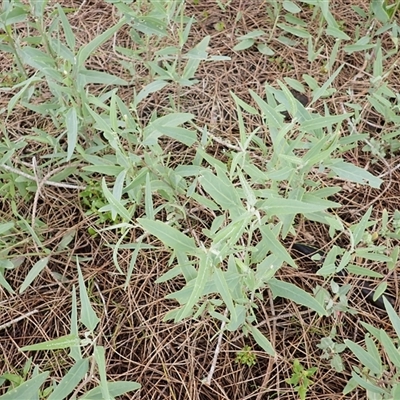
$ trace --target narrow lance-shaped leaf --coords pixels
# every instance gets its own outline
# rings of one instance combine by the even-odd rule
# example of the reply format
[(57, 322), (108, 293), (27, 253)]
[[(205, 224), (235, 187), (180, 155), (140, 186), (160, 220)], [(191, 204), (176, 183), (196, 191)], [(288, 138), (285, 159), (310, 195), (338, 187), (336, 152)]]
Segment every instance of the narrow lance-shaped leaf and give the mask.
[(81, 304), (81, 321), (86, 327), (88, 329), (93, 332), (100, 320), (92, 308), (86, 289), (81, 269), (77, 258), (77, 264), (79, 283), (79, 289)]
[(95, 37), (92, 41), (85, 45), (80, 48), (78, 53), (77, 60), (77, 66), (82, 67), (89, 56), (94, 54), (95, 50), (99, 47), (115, 34), (126, 22), (125, 18), (123, 18), (114, 26), (108, 29), (100, 35)]
[(194, 238), (190, 238), (176, 229), (170, 226), (163, 222), (155, 220), (156, 221), (140, 218), (136, 220), (143, 228), (146, 231), (155, 236), (162, 242), (167, 246), (175, 250), (193, 254), (197, 252), (197, 248), (193, 239)]
[(15, 388), (9, 391), (0, 397), (1, 400), (14, 400), (18, 399), (31, 400), (38, 400), (38, 392), (40, 388), (49, 376), (50, 372), (43, 372), (31, 379), (22, 383), (22, 384)]
[(72, 107), (67, 112), (65, 117), (65, 121), (67, 130), (67, 141), (68, 145), (67, 150), (67, 161), (70, 161), (74, 152), (78, 139), (78, 119), (76, 109)]
[(69, 394), (73, 392), (78, 384), (84, 377), (88, 371), (89, 363), (88, 359), (82, 359), (77, 361), (75, 365), (71, 367), (71, 368), (56, 387), (55, 389), (48, 398), (48, 400), (62, 400), (66, 398)]
[(49, 257), (45, 257), (37, 262), (35, 264), (31, 269), (25, 279), (20, 288), (19, 293), (23, 293), (26, 289), (47, 265), (49, 260)]
[(44, 342), (26, 346), (22, 347), (20, 351), (29, 351), (50, 350), (55, 350), (69, 348), (81, 345), (80, 344), (80, 340), (78, 336), (74, 334), (69, 334), (55, 339)]
[(108, 388), (106, 371), (105, 350), (103, 346), (96, 346), (94, 350), (94, 356), (97, 364), (100, 377), (100, 386), (102, 394), (102, 398), (105, 399), (111, 399), (110, 394)]
[(365, 350), (359, 345), (350, 340), (345, 339), (344, 341), (348, 348), (350, 349), (363, 365), (370, 369), (372, 373), (377, 374), (381, 372), (380, 360), (377, 360), (373, 357)]
[[(137, 390), (141, 388), (140, 384), (135, 382), (121, 381), (115, 382), (108, 382), (107, 385), (109, 394), (113, 397), (117, 397), (122, 395), (130, 391)], [(97, 400), (102, 398), (102, 392), (100, 387), (96, 387), (85, 394), (78, 400)]]
[(275, 352), (270, 342), (256, 327), (251, 325), (247, 325), (252, 335), (256, 341), (259, 346), (268, 354), (274, 357), (275, 353)]
[(320, 316), (327, 315), (327, 313), (323, 306), (313, 297), (302, 289), (290, 283), (284, 282), (273, 278), (269, 280), (268, 284), (272, 292), (274, 297), (283, 297), (310, 308), (318, 313)]
[(227, 177), (223, 171), (216, 166), (218, 176), (214, 175), (211, 171), (207, 170), (203, 172), (200, 181), (204, 189), (213, 199), (216, 202), (225, 210), (234, 211), (244, 210), (244, 209), (237, 191), (230, 180)]
[(227, 282), (225, 278), (225, 273), (219, 268), (215, 268), (214, 273), (214, 279), (216, 287), (227, 307), (230, 313), (230, 318), (234, 321), (237, 319), (236, 310), (233, 302), (232, 295)]
[(357, 183), (366, 184), (374, 188), (380, 188), (380, 186), (383, 182), (383, 180), (377, 177), (376, 177), (366, 170), (350, 163), (347, 163), (342, 160), (335, 160), (331, 163), (324, 164), (340, 177)]
[(205, 287), (207, 280), (207, 274), (209, 270), (210, 262), (210, 256), (207, 254), (203, 254), (200, 258), (198, 274), (197, 275), (192, 292), (188, 301), (183, 308), (175, 318), (175, 322), (178, 322), (190, 315), (193, 310), (194, 305), (198, 302), (199, 298), (203, 295), (203, 291)]

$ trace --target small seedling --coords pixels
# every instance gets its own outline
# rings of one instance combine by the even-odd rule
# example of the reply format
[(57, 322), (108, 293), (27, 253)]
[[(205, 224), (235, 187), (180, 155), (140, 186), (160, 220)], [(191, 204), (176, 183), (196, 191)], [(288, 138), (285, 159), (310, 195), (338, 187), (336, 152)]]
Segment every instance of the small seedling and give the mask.
[(293, 372), (291, 378), (286, 380), (287, 384), (295, 385), (295, 391), (297, 391), (301, 400), (305, 400), (307, 391), (309, 386), (313, 383), (309, 378), (314, 375), (317, 370), (317, 367), (313, 367), (306, 370), (296, 358), (293, 362)]
[(256, 356), (252, 351), (250, 346), (246, 345), (245, 345), (242, 350), (236, 353), (235, 363), (245, 364), (250, 367), (256, 364)]

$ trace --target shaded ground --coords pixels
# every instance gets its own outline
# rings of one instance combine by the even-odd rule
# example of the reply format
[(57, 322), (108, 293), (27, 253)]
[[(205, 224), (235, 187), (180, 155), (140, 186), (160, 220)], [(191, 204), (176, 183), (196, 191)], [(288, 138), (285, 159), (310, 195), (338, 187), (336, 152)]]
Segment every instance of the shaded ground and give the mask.
[[(361, 339), (365, 334), (359, 330), (359, 319), (389, 331), (390, 325), (384, 313), (369, 306), (355, 290), (351, 295), (352, 304), (359, 312), (358, 316), (343, 315), (337, 319), (322, 319), (295, 304), (280, 300), (272, 302), (268, 291), (264, 291), (264, 301), (259, 301), (257, 315), (261, 331), (269, 337), (278, 354), (275, 359), (268, 356), (251, 340), (236, 332), (224, 336), (211, 387), (201, 383), (211, 369), (220, 324), (206, 317), (177, 324), (162, 322), (164, 315), (177, 305), (163, 297), (180, 287), (178, 282), (157, 285), (155, 281), (168, 266), (169, 254), (155, 251), (141, 251), (129, 287), (124, 290), (124, 279), (115, 272), (110, 245), (119, 239), (112, 231), (93, 238), (87, 230), (96, 220), (86, 216), (75, 190), (44, 187), (36, 212), (44, 245), (55, 249), (49, 268), (62, 274), (68, 281), (64, 286), (60, 285), (45, 271), (24, 294), (11, 296), (0, 287), (0, 325), (32, 311), (36, 313), (0, 332), (0, 349), (5, 362), (0, 364), (0, 374), (24, 367), (26, 355), (17, 351), (19, 347), (68, 334), (70, 326), (71, 288), (77, 281), (75, 257), (80, 256), (85, 281), (91, 282), (90, 293), (93, 305), (101, 318), (102, 344), (106, 349), (109, 380), (130, 380), (140, 382), (143, 390), (125, 399), (295, 399), (297, 395), (284, 380), (291, 377), (293, 358), (298, 358), (305, 367), (319, 367), (307, 397), (311, 399), (337, 400), (345, 397), (340, 393), (350, 376), (350, 354), (343, 357), (347, 367), (345, 372), (333, 374), (330, 364), (320, 358), (320, 350), (315, 346), (335, 325), (342, 338)], [(170, 97), (180, 110), (193, 113), (199, 126), (205, 125), (222, 141), (209, 150), (215, 158), (224, 159), (224, 140), (234, 145), (238, 132), (235, 107), (230, 91), (252, 105), (249, 89), (263, 96), (265, 82), (277, 88), (277, 81), (288, 77), (303, 82), (303, 74), (309, 74), (322, 85), (330, 76), (324, 69), (335, 41), (324, 38), (324, 49), (314, 62), (307, 59), (307, 44), (301, 41), (295, 49), (284, 46), (277, 39), (279, 29), (268, 44), (280, 57), (263, 56), (254, 48), (239, 52), (232, 51), (238, 36), (260, 28), (268, 33), (271, 28), (265, 2), (233, 0), (224, 12), (213, 0), (201, 0), (197, 6), (188, 2), (186, 14), (196, 18), (188, 45), (198, 43), (205, 35), (211, 35), (210, 54), (231, 56), (231, 61), (202, 63), (196, 76), (200, 83), (188, 88), (179, 88), (171, 84), (142, 104), (140, 112), (144, 122), (153, 110), (170, 110)], [(379, 191), (348, 183), (335, 200), (344, 205), (337, 213), (346, 223), (356, 222), (370, 205), (374, 205), (373, 218), (379, 220), (383, 209), (394, 212), (398, 207), (400, 177), (398, 170), (383, 177), (385, 182)], [(360, 54), (339, 52), (333, 71), (340, 65), (346, 65), (334, 83), (336, 93), (315, 107), (322, 110), (325, 105), (333, 112), (342, 113), (347, 101), (356, 102), (365, 107), (370, 68)], [(66, 7), (80, 6), (80, 12), (68, 15), (76, 33), (78, 43), (86, 43), (116, 21), (110, 6), (99, 0), (81, 2), (66, 0), (59, 3)], [(7, 131), (15, 138), (32, 133), (31, 128), (38, 127), (57, 136), (56, 127), (21, 107), (17, 107), (6, 122)], [(15, 288), (20, 286), (26, 274), (35, 262), (35, 248), (28, 236), (14, 238), (16, 253), (33, 255), (25, 260), (22, 271), (7, 273), (7, 280)], [(279, 273), (282, 279), (293, 282), (309, 291), (323, 281), (314, 274), (316, 268), (301, 260), (299, 273), (284, 267)], [(356, 24), (366, 31), (370, 27), (350, 9), (348, 1), (336, 1), (332, 7), (333, 16), (343, 23), (345, 32), (353, 39)], [(328, 231), (321, 225), (300, 220), (297, 225), (298, 239), (313, 243), (317, 247), (330, 248)], [(108, 67), (115, 74), (128, 75), (113, 52), (112, 43), (107, 42), (90, 61), (92, 68), (101, 70)], [(33, 361), (44, 369), (50, 369), (61, 378), (70, 361), (66, 353), (61, 351), (56, 360), (46, 352), (31, 353)], [(364, 108), (364, 126), (358, 127), (379, 136), (394, 129), (371, 110)], [(236, 352), (248, 344), (254, 348), (257, 359), (256, 365), (249, 367), (235, 363)], [(360, 147), (346, 153), (346, 159), (362, 167), (370, 165), (371, 156)], [(167, 143), (168, 148), (178, 163), (193, 156), (194, 150)], [(141, 62), (135, 61), (134, 66), (137, 76), (137, 90), (148, 82), (148, 72)], [(18, 154), (20, 162), (30, 162), (33, 153), (40, 158), (50, 149), (32, 144), (31, 153)], [(13, 213), (10, 200), (0, 199), (0, 220), (6, 221)], [(20, 214), (30, 222), (32, 215), (32, 202), (21, 202), (15, 206)], [(308, 30), (318, 34), (318, 24), (311, 9), (300, 17), (309, 23)], [(400, 91), (400, 72), (398, 67), (393, 70), (389, 80), (392, 90)], [(388, 169), (378, 158), (369, 170), (377, 175), (384, 174)], [(129, 38), (129, 32), (119, 32), (118, 43), (122, 46), (136, 46)], [(74, 233), (73, 239), (67, 248), (56, 249), (67, 232)], [(124, 88), (118, 93), (128, 104), (132, 98), (132, 88)], [(261, 121), (247, 115), (248, 132), (261, 125)], [(198, 231), (212, 222), (212, 216), (199, 212), (198, 216), (203, 222)], [(128, 268), (131, 253), (127, 250), (120, 255), (121, 266)], [(347, 399), (364, 399), (364, 392), (353, 392)], [(394, 167), (399, 161), (397, 156), (388, 156), (387, 163)], [(11, 95), (5, 94), (0, 100), (0, 108), (5, 107)], [(7, 59), (3, 58), (0, 68), (4, 73), (10, 67)], [(391, 42), (383, 34), (381, 46), (390, 48)], [(133, 233), (126, 241), (134, 241), (142, 232)], [(226, 27), (220, 32), (215, 29), (219, 21)], [(390, 58), (386, 60), (388, 70), (392, 67), (394, 60)], [(268, 132), (260, 132), (265, 141), (269, 143)], [(366, 2), (358, 1), (359, 7), (366, 9)], [(392, 283), (392, 291), (397, 294), (396, 284)], [(149, 237), (148, 244), (158, 243)]]

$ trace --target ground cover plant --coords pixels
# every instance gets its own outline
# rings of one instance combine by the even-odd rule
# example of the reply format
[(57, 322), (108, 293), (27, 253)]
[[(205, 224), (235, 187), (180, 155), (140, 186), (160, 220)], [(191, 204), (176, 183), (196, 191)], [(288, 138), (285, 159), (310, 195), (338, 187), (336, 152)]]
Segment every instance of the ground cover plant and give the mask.
[[(99, 0), (29, 1), (3, 1), (0, 12), (0, 311), (0, 399), (135, 399), (400, 399), (399, 368), (398, 264), (400, 225), (398, 204), (400, 112), (399, 77), (399, 1), (239, 1)], [(304, 243), (322, 251), (305, 256), (293, 250), (293, 243)], [(361, 289), (368, 279), (373, 299), (366, 299)], [(371, 303), (381, 298), (381, 308)]]

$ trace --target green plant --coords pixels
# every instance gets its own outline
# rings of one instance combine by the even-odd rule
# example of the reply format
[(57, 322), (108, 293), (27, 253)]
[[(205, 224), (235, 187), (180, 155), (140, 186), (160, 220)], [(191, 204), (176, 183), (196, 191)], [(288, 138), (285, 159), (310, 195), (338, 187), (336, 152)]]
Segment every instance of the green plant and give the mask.
[(326, 360), (330, 360), (330, 364), (333, 369), (338, 372), (342, 372), (344, 369), (343, 361), (340, 355), (346, 348), (346, 345), (342, 343), (338, 343), (334, 340), (337, 333), (335, 328), (333, 328), (329, 336), (322, 338), (320, 343), (316, 346), (322, 350), (321, 359)]
[(299, 398), (302, 400), (306, 400), (307, 391), (309, 387), (313, 383), (310, 378), (314, 375), (317, 370), (317, 367), (312, 367), (306, 370), (303, 365), (299, 362), (298, 358), (293, 361), (293, 372), (291, 378), (286, 380), (287, 383), (294, 386), (295, 391), (298, 392)]
[(257, 357), (252, 350), (250, 346), (246, 345), (245, 345), (242, 350), (238, 351), (236, 354), (235, 363), (244, 364), (250, 367), (256, 364)]
[[(72, 299), (71, 334), (41, 343), (23, 347), (20, 351), (53, 351), (61, 349), (69, 349), (69, 355), (75, 364), (67, 371), (60, 382), (53, 380), (52, 385), (41, 392), (49, 400), (62, 400), (72, 394), (71, 398), (75, 398), (79, 393), (93, 378), (94, 371), (97, 367), (100, 384), (78, 398), (87, 400), (97, 398), (112, 399), (127, 392), (139, 389), (141, 384), (133, 382), (108, 382), (106, 375), (105, 351), (103, 346), (97, 345), (96, 328), (100, 321), (92, 307), (88, 296), (80, 267), (77, 260), (77, 267), (79, 278), (80, 316), (80, 321), (84, 330), (83, 334), (84, 338), (80, 338), (78, 322), (78, 312), (76, 291), (74, 286), (71, 295)], [(36, 366), (32, 373), (32, 377), (28, 380), (28, 374), (31, 363), (25, 365), (23, 377), (15, 374), (7, 374), (0, 377), (0, 384), (7, 380), (13, 383), (4, 395), (0, 396), (0, 400), (23, 399), (32, 399), (37, 398), (40, 389), (50, 376), (50, 372), (43, 372)], [(82, 354), (81, 348), (85, 348), (86, 355), (91, 349), (91, 356), (84, 358)]]
[[(368, 400), (376, 400), (396, 399), (400, 397), (400, 386), (399, 382), (400, 374), (400, 357), (398, 348), (398, 344), (400, 337), (400, 319), (396, 312), (388, 301), (384, 299), (385, 304), (389, 317), (397, 336), (395, 339), (390, 338), (388, 334), (381, 328), (379, 329), (367, 323), (361, 322), (362, 326), (370, 333), (365, 336), (365, 349), (360, 345), (351, 340), (346, 339), (345, 343), (359, 361), (362, 367), (352, 366), (352, 377), (349, 381), (344, 389), (343, 393), (347, 394), (358, 387), (363, 387), (366, 391)], [(381, 355), (377, 344), (377, 342), (384, 351), (386, 362)]]

